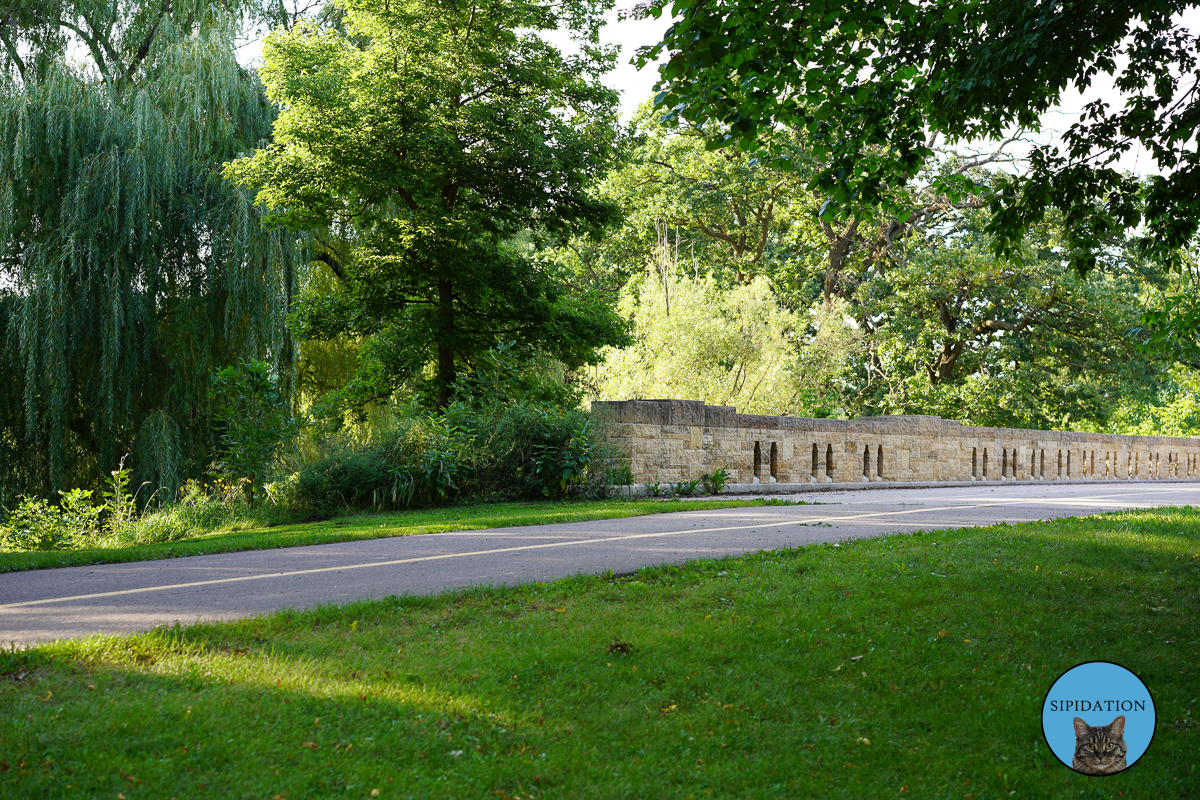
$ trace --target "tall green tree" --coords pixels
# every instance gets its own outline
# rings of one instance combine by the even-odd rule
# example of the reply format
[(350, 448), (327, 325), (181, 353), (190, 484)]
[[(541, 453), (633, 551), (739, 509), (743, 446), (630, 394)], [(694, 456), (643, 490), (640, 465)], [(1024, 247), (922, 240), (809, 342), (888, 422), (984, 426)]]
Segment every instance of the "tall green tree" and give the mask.
[(1164, 283), (1164, 272), (1122, 237), (1114, 236), (1095, 267), (1085, 276), (1062, 268), (1063, 237), (1060, 227), (1047, 223), (1033, 227), (1023, 241), (1019, 258), (1000, 258), (990, 251), (986, 234), (987, 212), (978, 210), (901, 243), (888, 266), (857, 288), (856, 313), (869, 333), (867, 351), (848, 386), (847, 405), (857, 413), (931, 413), (985, 425), (1046, 428), (1103, 427), (1123, 403), (1153, 398), (1166, 365), (1137, 351), (1135, 336), (1144, 296)]
[(213, 452), (208, 377), (215, 370), (244, 358), (267, 358), (289, 376), (293, 349), (283, 321), (296, 288), (298, 258), (291, 236), (263, 230), (251, 196), (221, 180), (220, 166), (266, 138), (274, 113), (255, 74), (238, 64), (235, 47), (238, 34), (268, 18), (245, 0), (149, 2), (134, 0), (64, 0), (33, 2), (0, 2), (0, 235), (0, 370), (6, 378), (0, 386), (0, 504), (18, 493), (45, 494), (67, 486), (93, 485), (129, 453), (139, 481), (169, 488), (205, 469)]
[(605, 180), (603, 191), (626, 211), (618, 240), (611, 245), (640, 268), (653, 259), (653, 250), (672, 247), (671, 261), (678, 261), (683, 269), (690, 261), (724, 281), (748, 282), (759, 276), (775, 276), (782, 260), (809, 246), (799, 240), (817, 237), (814, 214), (819, 202), (806, 188), (805, 153), (800, 141), (786, 132), (776, 132), (780, 147), (787, 147), (798, 169), (779, 170), (734, 147), (714, 151), (706, 147), (710, 139), (703, 128), (684, 124), (673, 128), (660, 124), (659, 113), (646, 105), (635, 115), (623, 165)]
[[(311, 234), (320, 247), (319, 258), (338, 279), (337, 292), (311, 298), (299, 317), (306, 335), (326, 339), (349, 333), (364, 340), (359, 370), (341, 398), (355, 404), (385, 397), (403, 385), (425, 384), (441, 408), (450, 401), (457, 376), (498, 343), (512, 341), (518, 353), (550, 353), (572, 368), (598, 359), (598, 347), (624, 341), (623, 327), (605, 297), (570, 292), (538, 252), (545, 240), (599, 230), (614, 218), (614, 209), (589, 193), (612, 161), (616, 94), (599, 82), (615, 56), (597, 40), (604, 0), (498, 3), (469, 0), (344, 0), (344, 30), (304, 24), (266, 39), (262, 76), (272, 100), (282, 108), (271, 144), (230, 165), (226, 173), (245, 186), (261, 187), (257, 199), (280, 225)], [(542, 35), (559, 28), (572, 32), (580, 51), (565, 56)]]
[[(638, 346), (615, 353), (598, 373), (596, 388), (604, 397), (661, 396), (672, 386), (693, 400), (741, 390), (742, 363), (714, 344), (710, 331), (678, 336), (706, 315), (720, 322), (729, 313), (696, 302), (697, 288), (673, 279), (674, 275), (712, 274), (728, 280), (732, 271), (762, 270), (771, 277), (772, 303), (810, 313), (791, 318), (791, 384), (773, 381), (737, 400), (798, 413), (933, 413), (984, 424), (1027, 426), (1104, 425), (1124, 400), (1153, 398), (1162, 363), (1135, 350), (1140, 305), (1169, 287), (1162, 270), (1116, 231), (1108, 237), (1095, 267), (1085, 276), (1062, 268), (1067, 250), (1059, 214), (1029, 229), (1013, 257), (998, 257), (989, 249), (983, 196), (998, 176), (986, 168), (1006, 159), (1003, 151), (970, 153), (938, 147), (938, 159), (912, 184), (892, 190), (888, 206), (858, 204), (840, 221), (815, 214), (826, 199), (804, 184), (809, 147), (803, 134), (791, 138), (793, 171), (735, 147), (707, 149), (702, 129), (686, 123), (665, 127), (643, 117), (628, 162), (605, 182), (606, 190), (629, 209), (621, 233), (610, 239), (634, 264), (658, 273), (658, 280), (627, 285), (623, 307), (634, 321)], [(966, 175), (980, 194), (952, 199), (932, 188), (946, 175)], [(675, 226), (666, 247), (655, 237), (660, 219)]]
[(605, 363), (593, 372), (590, 390), (599, 399), (678, 397), (718, 405), (734, 405), (745, 414), (825, 416), (841, 405), (838, 390), (852, 351), (861, 346), (859, 332), (845, 324), (842, 307), (792, 310), (782, 307), (766, 278), (759, 277), (747, 282), (724, 287), (712, 276), (699, 278), (671, 271), (661, 275), (635, 277), (622, 290), (621, 310), (633, 323), (635, 341), (630, 347), (608, 351)]
[[(1011, 140), (990, 151), (939, 149), (915, 183), (890, 190), (887, 204), (854, 203), (840, 220), (818, 213), (830, 199), (809, 185), (820, 168), (806, 134), (778, 127), (763, 142), (777, 153), (786, 153), (786, 159), (759, 158), (739, 147), (714, 148), (717, 125), (663, 124), (658, 113), (645, 106), (636, 117), (622, 167), (605, 180), (604, 191), (626, 211), (620, 231), (605, 241), (605, 260), (622, 266), (654, 264), (661, 272), (664, 261), (687, 266), (694, 272), (715, 273), (723, 280), (744, 280), (760, 274), (769, 277), (779, 297), (795, 308), (807, 308), (815, 299), (809, 294), (814, 288), (827, 306), (844, 300), (854, 304), (858, 285), (887, 269), (894, 247), (910, 236), (938, 229), (984, 203), (981, 195), (952, 198), (936, 190), (937, 183), (949, 177), (969, 175), (979, 182), (988, 166), (1014, 160), (1005, 151)], [(871, 319), (863, 317), (858, 322), (869, 329)]]

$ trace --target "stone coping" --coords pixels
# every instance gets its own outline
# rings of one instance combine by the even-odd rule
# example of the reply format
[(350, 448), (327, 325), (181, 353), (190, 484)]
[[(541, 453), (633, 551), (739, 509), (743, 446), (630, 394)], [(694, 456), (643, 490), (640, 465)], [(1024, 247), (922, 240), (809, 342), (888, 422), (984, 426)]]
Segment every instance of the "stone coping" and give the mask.
[(694, 480), (720, 469), (726, 472), (730, 485), (765, 487), (774, 481), (795, 488), (782, 491), (810, 491), (826, 485), (849, 489), (866, 483), (951, 485), (988, 482), (1200, 479), (1200, 438), (976, 427), (934, 416), (904, 415), (841, 420), (737, 414), (736, 408), (681, 400), (596, 401), (591, 406), (607, 437), (627, 457), (633, 482), (646, 485)]

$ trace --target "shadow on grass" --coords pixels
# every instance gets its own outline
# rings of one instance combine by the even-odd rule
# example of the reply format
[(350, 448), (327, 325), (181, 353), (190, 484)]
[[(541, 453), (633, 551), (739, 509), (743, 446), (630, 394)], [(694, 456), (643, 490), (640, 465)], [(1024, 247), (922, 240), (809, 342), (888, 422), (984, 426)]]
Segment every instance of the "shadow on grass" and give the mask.
[[(361, 797), (1002, 797), (1187, 797), (1197, 784), (1197, 618), (1200, 608), (1200, 512), (1186, 509), (1115, 514), (1089, 519), (888, 537), (649, 570), (622, 579), (576, 578), (548, 584), (363, 603), (9, 653), (2, 687), (0, 705), (9, 723), (0, 739), (0, 766), (16, 797), (201, 794), (210, 796)], [(1061, 671), (1088, 660), (1116, 660), (1140, 675), (1153, 692), (1160, 723), (1151, 750), (1128, 772), (1101, 780), (1075, 774), (1056, 761), (1041, 736), (1040, 713), (1044, 694)]]

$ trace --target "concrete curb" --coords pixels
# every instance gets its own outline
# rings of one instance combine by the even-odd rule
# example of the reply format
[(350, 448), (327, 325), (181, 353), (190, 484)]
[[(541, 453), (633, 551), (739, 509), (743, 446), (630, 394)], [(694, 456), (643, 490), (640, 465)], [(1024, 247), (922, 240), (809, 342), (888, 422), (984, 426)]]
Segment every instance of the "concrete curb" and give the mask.
[[(1200, 478), (1125, 478), (1113, 479), (1022, 480), (1016, 479), (997, 480), (916, 482), (904, 481), (814, 482), (808, 483), (748, 483), (728, 484), (718, 493), (708, 493), (698, 488), (696, 495), (682, 495), (682, 497), (705, 497), (776, 494), (780, 495), (821, 492), (899, 489), (927, 489), (932, 488), (1031, 485), (1112, 485), (1116, 484), (1145, 485), (1168, 484), (1191, 484), (1200, 483)], [(627, 498), (654, 496), (647, 484), (634, 484), (621, 486), (610, 486), (611, 496)], [(675, 497), (672, 484), (662, 483), (659, 497)]]

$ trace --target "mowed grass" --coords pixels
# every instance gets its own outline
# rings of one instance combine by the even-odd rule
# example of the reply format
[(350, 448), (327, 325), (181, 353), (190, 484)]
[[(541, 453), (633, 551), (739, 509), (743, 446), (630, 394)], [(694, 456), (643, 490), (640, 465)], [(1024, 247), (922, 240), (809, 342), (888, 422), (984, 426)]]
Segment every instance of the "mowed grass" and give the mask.
[[(1200, 786), (1200, 508), (1123, 512), (1084, 519), (903, 535), (641, 571), (630, 577), (582, 577), (512, 589), (467, 591), (426, 598), (400, 598), (124, 637), (62, 643), (0, 656), (0, 794), (7, 798), (542, 798), (836, 797), (865, 798), (1195, 797)], [(1087, 660), (1113, 660), (1138, 673), (1151, 690), (1158, 712), (1158, 729), (1148, 753), (1126, 773), (1104, 778), (1080, 776), (1058, 763), (1044, 742), (1039, 719), (1045, 692), (1062, 671)]]
[(473, 530), (598, 520), (691, 510), (766, 505), (788, 501), (774, 499), (742, 500), (672, 500), (649, 499), (614, 499), (587, 501), (549, 501), (533, 503), (462, 504), (448, 507), (397, 512), (367, 513), (338, 517), (323, 522), (305, 522), (268, 527), (242, 528), (244, 520), (236, 524), (237, 530), (221, 529), (180, 540), (132, 546), (55, 551), (11, 552), (0, 551), (0, 572), (107, 563), (142, 561), (196, 555), (298, 546), (449, 531)]

